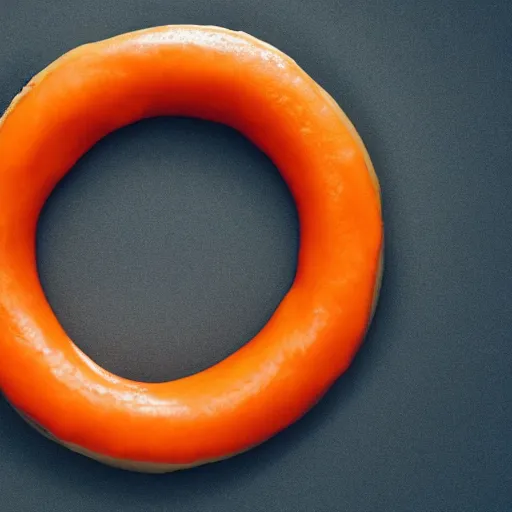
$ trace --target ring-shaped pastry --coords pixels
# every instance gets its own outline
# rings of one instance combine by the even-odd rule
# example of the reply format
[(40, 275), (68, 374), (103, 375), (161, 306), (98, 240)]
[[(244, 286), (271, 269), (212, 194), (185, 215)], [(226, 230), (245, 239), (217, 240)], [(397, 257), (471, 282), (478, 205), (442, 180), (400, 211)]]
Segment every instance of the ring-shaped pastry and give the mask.
[[(259, 444), (300, 418), (348, 367), (364, 337), (376, 303), (382, 267), (383, 231), (378, 183), (370, 159), (353, 126), (331, 97), (284, 53), (246, 34), (214, 27), (170, 26), (139, 31), (77, 48), (63, 56), (30, 81), (0, 120), (0, 390), (21, 414), (50, 437), (76, 451), (113, 465), (143, 471), (169, 471), (227, 457)], [(120, 378), (99, 367), (71, 342), (53, 313), (39, 282), (35, 254), (35, 233), (39, 212), (55, 185), (89, 148), (110, 132), (141, 119), (160, 115), (190, 116), (224, 123), (239, 130), (270, 156), (280, 170), (296, 202), (300, 224), (300, 246), (297, 272), (293, 285), (265, 327), (249, 343), (225, 360), (198, 374), (167, 383), (142, 383)]]

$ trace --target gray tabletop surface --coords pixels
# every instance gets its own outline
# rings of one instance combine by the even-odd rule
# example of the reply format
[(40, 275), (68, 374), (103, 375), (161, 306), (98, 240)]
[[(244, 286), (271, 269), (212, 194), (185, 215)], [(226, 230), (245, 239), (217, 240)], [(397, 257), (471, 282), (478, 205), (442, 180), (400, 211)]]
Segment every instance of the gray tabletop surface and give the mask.
[[(0, 512), (202, 511), (209, 512), (506, 512), (512, 510), (512, 119), (512, 3), (506, 0), (386, 0), (382, 1), (290, 0), (0, 0), (0, 107), (2, 111), (26, 81), (61, 54), (79, 44), (154, 25), (190, 23), (218, 25), (251, 33), (284, 50), (334, 96), (354, 122), (371, 152), (382, 186), (387, 243), (384, 281), (379, 307), (366, 341), (352, 367), (304, 419), (255, 450), (225, 462), (177, 474), (151, 477), (108, 468), (54, 445), (26, 426), (0, 398)], [(162, 118), (140, 122), (107, 137), (82, 158), (51, 196), (41, 216), (38, 232), (38, 263), (44, 288), (59, 319), (79, 347), (104, 367), (126, 377), (150, 381), (170, 380), (204, 369), (241, 347), (263, 326), (293, 281), (300, 230), (293, 201), (277, 170), (267, 157), (231, 128), (195, 120)]]

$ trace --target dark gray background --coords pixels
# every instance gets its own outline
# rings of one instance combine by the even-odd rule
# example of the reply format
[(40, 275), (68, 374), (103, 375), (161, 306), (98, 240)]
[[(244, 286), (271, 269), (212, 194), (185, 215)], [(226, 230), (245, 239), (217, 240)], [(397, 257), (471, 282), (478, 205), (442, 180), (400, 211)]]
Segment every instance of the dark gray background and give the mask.
[[(512, 5), (509, 1), (403, 0), (382, 1), (170, 0), (0, 0), (0, 110), (4, 109), (25, 81), (65, 51), (79, 44), (144, 27), (172, 23), (215, 24), (249, 32), (290, 54), (341, 103), (365, 139), (382, 183), (387, 240), (385, 277), (378, 311), (366, 343), (350, 370), (306, 418), (263, 446), (235, 459), (195, 470), (163, 476), (138, 475), (104, 467), (50, 443), (20, 421), (5, 402), (0, 400), (0, 511), (210, 511), (235, 512), (512, 511), (512, 286), (511, 189), (512, 83)], [(274, 165), (250, 143), (229, 128), (192, 120), (158, 119), (140, 123), (108, 137), (86, 155), (52, 195), (43, 213), (38, 234), (38, 259), (45, 290), (61, 321), (79, 346), (106, 368), (135, 379), (166, 380), (190, 374), (220, 360), (251, 338), (269, 317), (293, 279), (299, 230), (293, 202)]]

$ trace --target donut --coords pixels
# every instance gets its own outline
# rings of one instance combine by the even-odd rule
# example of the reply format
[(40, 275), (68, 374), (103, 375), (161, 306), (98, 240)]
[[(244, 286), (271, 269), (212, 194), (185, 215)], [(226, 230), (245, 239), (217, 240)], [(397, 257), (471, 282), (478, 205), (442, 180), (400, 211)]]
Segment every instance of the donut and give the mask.
[[(0, 390), (22, 417), (48, 437), (77, 452), (120, 468), (149, 472), (167, 472), (230, 457), (262, 443), (303, 416), (349, 366), (365, 336), (376, 305), (382, 273), (383, 233), (379, 186), (370, 158), (357, 132), (335, 101), (287, 55), (250, 35), (217, 27), (178, 25), (141, 30), (79, 47), (65, 54), (32, 79), (10, 105), (0, 121)], [(282, 174), (296, 203), (301, 228), (297, 270), (293, 284), (266, 325), (251, 341), (221, 362), (194, 375), (164, 383), (137, 382), (116, 376), (97, 365), (68, 338), (48, 303), (38, 277), (35, 244), (38, 215), (54, 187), (84, 153), (107, 134), (136, 121), (156, 116), (187, 116), (223, 123), (240, 131), (270, 157)]]

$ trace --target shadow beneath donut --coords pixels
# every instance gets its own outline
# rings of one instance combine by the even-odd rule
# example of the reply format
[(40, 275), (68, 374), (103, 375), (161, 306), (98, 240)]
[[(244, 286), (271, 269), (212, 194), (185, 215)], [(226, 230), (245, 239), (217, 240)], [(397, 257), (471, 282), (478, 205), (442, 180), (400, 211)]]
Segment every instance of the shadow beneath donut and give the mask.
[(364, 344), (350, 368), (332, 387), (318, 404), (301, 419), (282, 432), (256, 448), (227, 460), (183, 471), (159, 475), (133, 473), (109, 467), (72, 452), (40, 435), (26, 424), (10, 406), (4, 398), (0, 398), (0, 436), (8, 439), (11, 456), (32, 467), (32, 472), (40, 473), (66, 487), (75, 488), (80, 493), (94, 494), (96, 498), (108, 501), (115, 500), (119, 507), (119, 495), (128, 501), (143, 500), (149, 507), (176, 501), (185, 502), (192, 500), (200, 488), (202, 495), (213, 496), (221, 493), (235, 481), (251, 480), (272, 466), (278, 465), (292, 452), (302, 445), (315, 431), (320, 430), (333, 414), (357, 396), (358, 389), (363, 388), (365, 380), (373, 371), (380, 352), (384, 351), (381, 320), (389, 306), (389, 302), (386, 298), (389, 280), (385, 273), (381, 294), (382, 298)]
[[(296, 423), (263, 444), (245, 453), (224, 461), (180, 472), (160, 475), (151, 475), (132, 473), (106, 466), (76, 454), (42, 437), (25, 424), (3, 398), (0, 399), (0, 437), (9, 438), (10, 457), (22, 460), (23, 464), (37, 467), (38, 471), (58, 480), (60, 485), (78, 489), (77, 494), (94, 493), (96, 498), (121, 507), (120, 499), (130, 502), (140, 499), (149, 507), (174, 501), (185, 502), (192, 500), (199, 488), (203, 495), (213, 496), (220, 493), (233, 482), (251, 479), (268, 468), (277, 465), (291, 453), (307, 441), (308, 436), (321, 429), (334, 412), (344, 407), (358, 395), (358, 390), (364, 387), (365, 380), (370, 377), (387, 349), (386, 345), (398, 321), (392, 293), (399, 275), (393, 264), (393, 226), (386, 226), (386, 239), (383, 280), (380, 297), (375, 316), (364, 343), (350, 368), (332, 387), (315, 407)], [(388, 216), (385, 148), (376, 136), (366, 137), (363, 129), (362, 135), (366, 142), (382, 186), (384, 220)], [(371, 126), (371, 120), (362, 112), (358, 112), (358, 128)], [(353, 104), (364, 104), (359, 97)], [(367, 128), (366, 132), (374, 134), (373, 130)]]

